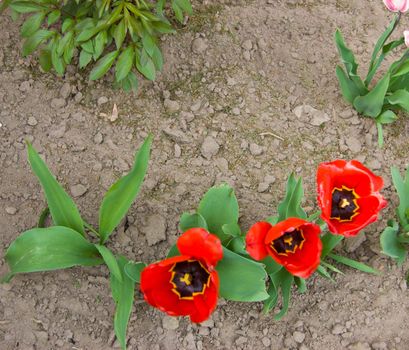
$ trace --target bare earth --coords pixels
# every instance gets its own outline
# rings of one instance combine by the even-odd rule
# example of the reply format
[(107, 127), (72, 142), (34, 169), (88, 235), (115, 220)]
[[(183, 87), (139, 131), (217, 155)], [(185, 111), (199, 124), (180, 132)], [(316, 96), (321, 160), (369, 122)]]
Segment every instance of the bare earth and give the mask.
[[(241, 207), (243, 229), (272, 214), (283, 195), (286, 177), (291, 170), (304, 177), (307, 206), (311, 212), (315, 207), (315, 173), (318, 163), (338, 158), (357, 158), (386, 179), (385, 193), (390, 203), (381, 221), (369, 227), (363, 235), (349, 242), (342, 253), (381, 269), (383, 276), (371, 276), (346, 268), (345, 275), (336, 276), (335, 284), (316, 276), (308, 280), (309, 290), (304, 296), (295, 293), (288, 316), (276, 323), (271, 315), (262, 315), (262, 303), (246, 304), (221, 301), (210, 321), (200, 325), (191, 324), (187, 319), (170, 318), (143, 303), (138, 292), (129, 330), (129, 349), (300, 349), (409, 350), (408, 314), (409, 302), (405, 273), (409, 266), (398, 267), (380, 254), (379, 235), (398, 200), (391, 187), (389, 169), (392, 164), (403, 170), (408, 162), (409, 125), (404, 116), (394, 125), (385, 129), (385, 149), (377, 149), (375, 124), (357, 116), (340, 96), (334, 72), (338, 59), (332, 38), (338, 26), (365, 69), (375, 40), (391, 18), (380, 0), (296, 0), (194, 1), (195, 15), (176, 35), (164, 37), (162, 44), (167, 64), (155, 83), (142, 82), (137, 96), (110, 89), (112, 76), (97, 84), (88, 82), (87, 73), (70, 68), (64, 79), (41, 73), (34, 58), (22, 59), (18, 25), (6, 15), (0, 18), (0, 274), (8, 271), (3, 256), (6, 248), (21, 232), (34, 226), (45, 203), (40, 187), (27, 164), (24, 139), (32, 141), (63, 185), (75, 198), (84, 217), (96, 225), (98, 218), (98, 207), (104, 192), (115, 179), (131, 167), (134, 152), (148, 132), (154, 133), (155, 137), (148, 176), (141, 193), (129, 214), (130, 228), (120, 227), (109, 243), (113, 250), (135, 260), (150, 262), (163, 258), (178, 236), (178, 218), (184, 212), (195, 208), (202, 194), (213, 184), (225, 181), (235, 186)], [(107, 267), (100, 267), (18, 276), (8, 285), (0, 285), (0, 349), (84, 349), (99, 350), (119, 348), (114, 336), (112, 322), (114, 307), (110, 294)], [(110, 119), (114, 102), (118, 105), (119, 117), (114, 123)], [(407, 15), (403, 20), (402, 31), (409, 23)]]

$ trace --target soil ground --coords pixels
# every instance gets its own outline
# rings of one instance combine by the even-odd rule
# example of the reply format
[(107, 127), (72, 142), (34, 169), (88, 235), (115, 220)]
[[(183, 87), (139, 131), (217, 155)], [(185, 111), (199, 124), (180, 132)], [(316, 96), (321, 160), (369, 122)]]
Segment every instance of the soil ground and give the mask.
[[(338, 57), (332, 40), (335, 29), (339, 27), (365, 70), (374, 42), (391, 18), (380, 0), (311, 0), (193, 1), (195, 14), (176, 35), (163, 37), (162, 45), (166, 62), (163, 72), (154, 83), (142, 81), (137, 95), (111, 89), (112, 76), (99, 83), (88, 83), (87, 74), (70, 67), (64, 78), (41, 73), (34, 58), (22, 59), (18, 25), (5, 14), (0, 19), (0, 273), (7, 271), (3, 256), (6, 248), (21, 232), (34, 226), (45, 203), (40, 187), (27, 164), (24, 139), (32, 141), (63, 185), (73, 194), (85, 218), (96, 225), (98, 207), (104, 192), (115, 179), (131, 167), (134, 152), (149, 131), (155, 136), (148, 176), (140, 195), (127, 216), (131, 226), (125, 231), (123, 225), (112, 237), (110, 247), (132, 259), (149, 262), (163, 258), (178, 236), (178, 219), (182, 212), (194, 209), (203, 193), (213, 184), (226, 181), (235, 187), (241, 208), (241, 222), (243, 229), (275, 212), (276, 205), (283, 195), (286, 177), (291, 170), (304, 177), (307, 208), (315, 208), (315, 174), (318, 163), (338, 158), (360, 160), (386, 179), (385, 194), (390, 204), (379, 222), (370, 226), (359, 238), (350, 240), (343, 253), (380, 269), (382, 276), (367, 275), (347, 268), (333, 283), (316, 276), (308, 280), (309, 291), (302, 295), (295, 293), (288, 316), (276, 323), (271, 315), (262, 315), (262, 303), (246, 304), (221, 301), (211, 319), (202, 325), (193, 325), (186, 319), (170, 318), (141, 302), (138, 294), (129, 328), (129, 349), (300, 349), (409, 350), (409, 298), (404, 276), (409, 264), (399, 267), (380, 253), (379, 236), (398, 201), (391, 187), (389, 168), (394, 165), (403, 170), (408, 162), (409, 124), (404, 116), (385, 130), (385, 148), (377, 148), (376, 130), (372, 121), (358, 117), (341, 98), (334, 72)], [(0, 349), (91, 349), (100, 350), (118, 348), (112, 325), (114, 306), (110, 295), (108, 273), (105, 266), (17, 276), (9, 285), (0, 285)], [(118, 106), (119, 118), (113, 122), (109, 121), (114, 102)], [(409, 23), (404, 16), (402, 28)]]

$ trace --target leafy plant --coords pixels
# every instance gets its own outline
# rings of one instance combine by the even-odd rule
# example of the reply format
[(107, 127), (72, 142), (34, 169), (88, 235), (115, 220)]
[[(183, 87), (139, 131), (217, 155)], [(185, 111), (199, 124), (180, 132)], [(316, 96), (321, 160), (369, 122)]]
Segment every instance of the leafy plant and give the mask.
[[(39, 222), (39, 227), (24, 232), (11, 243), (5, 255), (10, 271), (1, 281), (8, 282), (17, 274), (69, 268), (75, 266), (93, 266), (105, 263), (110, 271), (112, 295), (116, 305), (114, 324), (115, 333), (122, 349), (126, 349), (126, 331), (133, 303), (135, 283), (139, 280), (134, 275), (146, 265), (142, 263), (135, 263), (122, 256), (116, 256), (104, 245), (109, 236), (126, 214), (136, 197), (146, 173), (149, 159), (152, 137), (148, 136), (136, 154), (133, 167), (130, 172), (112, 185), (105, 195), (100, 208), (99, 230), (95, 229), (82, 218), (74, 202), (57, 181), (33, 147), (28, 143), (28, 158), (33, 171), (38, 178), (44, 191), (54, 226), (45, 228), (43, 226), (48, 210), (42, 213)], [(99, 238), (99, 243), (92, 243), (92, 239), (87, 238), (88, 233)]]
[(5, 0), (0, 5), (0, 13), (9, 7), (12, 18), (16, 19), (22, 14), (30, 14), (21, 27), (21, 36), (25, 39), (22, 51), (23, 56), (31, 55), (35, 50), (39, 51), (39, 61), (43, 70), (47, 72), (53, 68), (58, 75), (63, 75), (67, 66), (71, 63), (76, 53), (79, 53), (78, 66), (82, 69), (95, 62), (90, 73), (90, 80), (100, 79), (109, 71), (111, 67), (115, 67), (115, 84), (127, 91), (136, 90), (138, 86), (137, 72), (150, 80), (155, 80), (156, 72), (162, 70), (163, 64), (163, 58), (158, 42), (159, 35), (175, 32), (166, 15), (166, 7), (168, 3), (177, 20), (182, 23), (184, 19), (184, 14), (192, 14), (192, 8), (189, 0), (158, 0), (154, 1), (138, 0), (133, 1), (119, 0), (99, 0), (95, 1), (67, 0)]
[(391, 36), (397, 27), (401, 18), (401, 12), (399, 12), (379, 38), (374, 48), (366, 77), (363, 80), (358, 73), (358, 66), (353, 52), (348, 48), (339, 29), (335, 34), (335, 42), (344, 67), (337, 65), (336, 72), (342, 94), (345, 100), (351, 104), (357, 112), (366, 117), (372, 118), (376, 123), (378, 131), (378, 143), (381, 148), (384, 142), (383, 137), (383, 125), (390, 124), (397, 120), (397, 112), (401, 110), (409, 113), (409, 51), (407, 48), (399, 59), (392, 63), (388, 69), (384, 74), (375, 84), (371, 84), (383, 61), (389, 55), (405, 44), (405, 37), (394, 40), (389, 40)]
[(398, 219), (398, 221), (392, 219), (388, 221), (388, 226), (381, 235), (380, 241), (382, 250), (383, 253), (395, 260), (398, 264), (402, 264), (405, 260), (407, 256), (409, 240), (409, 168), (408, 168), (404, 177), (402, 177), (398, 169), (394, 167), (391, 170), (393, 183), (398, 194), (400, 202), (396, 212)]

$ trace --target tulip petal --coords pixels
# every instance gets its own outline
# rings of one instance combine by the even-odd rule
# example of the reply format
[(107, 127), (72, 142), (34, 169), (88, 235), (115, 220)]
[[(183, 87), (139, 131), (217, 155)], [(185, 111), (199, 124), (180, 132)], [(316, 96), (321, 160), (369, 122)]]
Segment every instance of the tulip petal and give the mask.
[(248, 232), (246, 236), (246, 249), (250, 256), (254, 259), (258, 261), (262, 260), (268, 256), (268, 252), (266, 248), (265, 241), (267, 235), (272, 226), (269, 222), (258, 222), (252, 226)]

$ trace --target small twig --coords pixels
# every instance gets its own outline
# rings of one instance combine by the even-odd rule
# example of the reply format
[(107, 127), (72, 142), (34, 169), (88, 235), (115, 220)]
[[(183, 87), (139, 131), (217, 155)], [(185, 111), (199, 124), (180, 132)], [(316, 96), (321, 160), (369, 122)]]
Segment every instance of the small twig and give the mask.
[(282, 141), (284, 141), (284, 138), (281, 137), (271, 132), (264, 132), (259, 134), (261, 135), (259, 136), (272, 136)]

